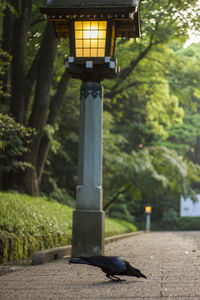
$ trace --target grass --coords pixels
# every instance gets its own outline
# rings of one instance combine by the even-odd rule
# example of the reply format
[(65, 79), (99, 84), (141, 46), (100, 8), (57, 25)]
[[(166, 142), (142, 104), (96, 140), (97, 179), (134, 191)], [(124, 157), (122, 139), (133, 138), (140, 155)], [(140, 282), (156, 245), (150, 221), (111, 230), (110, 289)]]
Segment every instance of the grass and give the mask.
[(41, 235), (57, 233), (65, 234), (71, 230), (72, 208), (66, 207), (65, 206), (53, 201), (48, 201), (47, 199), (38, 197), (32, 197), (27, 195), (23, 195), (16, 193), (6, 193), (0, 192), (0, 229), (7, 232), (11, 233), (20, 234), (27, 235), (25, 234), (36, 235), (41, 234)]
[[(17, 193), (0, 192), (0, 231), (14, 234), (25, 235), (46, 235), (63, 234), (71, 236), (72, 226), (72, 215), (73, 209), (65, 205), (63, 205), (54, 201), (50, 201), (43, 197), (33, 197)], [(136, 226), (121, 220), (106, 218), (105, 227), (105, 235), (110, 236), (129, 232), (136, 231)]]
[[(72, 208), (54, 201), (51, 201), (43, 197), (33, 197), (16, 193), (0, 192), (0, 263), (24, 259), (31, 257), (34, 252), (39, 250), (61, 246), (70, 244), (72, 237), (72, 216), (73, 210)], [(112, 219), (106, 218), (105, 227), (105, 235), (110, 236), (129, 232), (136, 231), (136, 227), (122, 220)]]

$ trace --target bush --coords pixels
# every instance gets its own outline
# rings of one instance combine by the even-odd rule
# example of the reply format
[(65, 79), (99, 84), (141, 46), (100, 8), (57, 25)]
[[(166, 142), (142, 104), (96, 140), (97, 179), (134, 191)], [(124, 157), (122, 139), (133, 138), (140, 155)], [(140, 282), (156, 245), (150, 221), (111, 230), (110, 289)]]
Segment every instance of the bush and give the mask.
[(31, 164), (24, 161), (23, 156), (28, 150), (28, 144), (31, 142), (32, 138), (36, 133), (35, 129), (25, 127), (18, 123), (11, 117), (7, 114), (0, 113), (0, 172), (0, 185), (5, 188), (5, 186), (9, 188), (11, 187), (17, 189), (17, 183), (14, 185), (7, 179), (11, 173), (16, 173), (21, 170), (25, 170), (27, 168), (32, 168)]
[(69, 196), (69, 195), (66, 190), (62, 188), (56, 187), (49, 195), (50, 198), (57, 201), (58, 202), (63, 204), (74, 208), (75, 206), (75, 202), (73, 198)]
[[(8, 193), (0, 192), (0, 263), (23, 258), (30, 257), (34, 251), (71, 244), (72, 232), (72, 208), (54, 201), (39, 197), (33, 197), (16, 193)], [(128, 222), (120, 220), (106, 218), (105, 227), (105, 235), (109, 236), (136, 231), (136, 227)]]
[(131, 215), (129, 211), (126, 203), (118, 203), (113, 207), (111, 207), (113, 208), (109, 210), (109, 216), (112, 218), (123, 220), (128, 221), (126, 222), (134, 223), (135, 220), (134, 216)]
[(123, 220), (116, 219), (112, 218), (106, 218), (105, 225), (105, 235), (106, 237), (120, 234), (125, 233), (134, 232), (138, 229), (134, 225)]
[(35, 251), (50, 248), (67, 245), (71, 243), (71, 236), (57, 234), (53, 235), (44, 235), (46, 236), (38, 235), (25, 235), (15, 234), (4, 232), (0, 232), (0, 263), (4, 263), (9, 261), (16, 260), (24, 259), (31, 256)]
[(6, 193), (0, 192), (0, 230), (5, 232), (23, 235), (43, 235), (43, 236), (51, 234), (66, 234), (71, 235), (72, 221), (72, 208), (65, 206), (60, 204), (55, 201), (48, 201), (47, 199), (39, 197), (33, 197), (16, 193)]
[(185, 231), (190, 230), (188, 231), (193, 230), (200, 230), (200, 217), (180, 217), (178, 220), (178, 229), (181, 230), (187, 230)]
[(164, 229), (171, 230), (177, 230), (178, 228), (178, 215), (176, 211), (172, 208), (169, 209), (165, 212), (164, 213), (161, 223), (163, 225)]

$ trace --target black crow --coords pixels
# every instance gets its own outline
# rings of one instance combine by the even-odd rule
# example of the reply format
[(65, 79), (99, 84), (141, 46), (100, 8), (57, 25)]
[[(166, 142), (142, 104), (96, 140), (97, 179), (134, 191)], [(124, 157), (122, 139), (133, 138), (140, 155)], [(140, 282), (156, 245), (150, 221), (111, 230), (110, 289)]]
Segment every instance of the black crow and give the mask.
[(140, 277), (144, 278), (148, 278), (137, 269), (131, 266), (129, 262), (120, 258), (121, 257), (113, 256), (91, 256), (87, 257), (85, 256), (81, 256), (76, 258), (70, 258), (69, 263), (85, 264), (95, 266), (101, 268), (101, 270), (105, 273), (107, 277), (113, 281), (123, 281), (118, 277), (114, 275), (117, 275), (134, 276), (138, 278)]

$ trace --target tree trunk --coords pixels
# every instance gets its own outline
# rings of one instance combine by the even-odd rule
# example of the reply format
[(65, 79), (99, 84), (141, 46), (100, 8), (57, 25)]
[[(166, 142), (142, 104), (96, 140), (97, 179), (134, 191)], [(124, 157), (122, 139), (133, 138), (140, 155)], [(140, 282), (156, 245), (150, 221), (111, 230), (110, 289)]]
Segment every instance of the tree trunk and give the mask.
[[(2, 49), (8, 53), (10, 55), (12, 54), (12, 50), (13, 32), (13, 28), (14, 22), (16, 18), (14, 14), (13, 15), (8, 7), (4, 13), (5, 14), (3, 20), (3, 24), (2, 43)], [(12, 0), (8, 0), (9, 3), (17, 10), (18, 8), (17, 1)]]
[(31, 109), (32, 99), (36, 82), (38, 71), (39, 67), (40, 69), (39, 61), (41, 54), (41, 48), (40, 48), (34, 59), (34, 60), (29, 70), (25, 80), (25, 92), (24, 90), (25, 96), (25, 102), (24, 123), (27, 124), (28, 120), (29, 113)]
[(37, 131), (37, 135), (34, 136), (31, 144), (30, 145), (30, 152), (26, 156), (26, 161), (32, 164), (33, 168), (28, 168), (24, 174), (23, 179), (25, 187), (25, 192), (34, 195), (39, 195), (39, 185), (37, 173), (37, 159), (39, 152), (39, 147), (44, 127), (46, 123), (49, 107), (49, 101), (50, 87), (54, 61), (57, 47), (57, 40), (52, 23), (48, 22), (43, 35), (39, 60), (39, 64), (40, 68), (38, 69), (37, 78), (34, 101), (32, 110), (28, 126), (35, 128)]
[(193, 161), (195, 164), (199, 164), (200, 166), (200, 136), (197, 136), (196, 139), (196, 143), (194, 147)]
[[(9, 8), (7, 8), (4, 13), (3, 23), (2, 42), (1, 47), (3, 51), (7, 52), (7, 53), (10, 57), (12, 54), (12, 44), (13, 36), (14, 22), (16, 18), (14, 14), (12, 14)], [(1, 103), (8, 104), (7, 99), (10, 91), (9, 90), (8, 86), (10, 74), (10, 68), (9, 66), (2, 78), (2, 88), (3, 92), (1, 95)], [(17, 11), (17, 1), (13, 2), (13, 0), (8, 0), (9, 4), (11, 4)], [(9, 63), (8, 59), (6, 59), (5, 63)], [(4, 57), (3, 60), (4, 62)]]
[[(47, 123), (48, 124), (54, 127), (56, 120), (56, 119), (63, 104), (65, 93), (67, 89), (70, 80), (70, 76), (67, 70), (63, 73), (63, 75), (59, 83), (56, 94), (51, 98), (50, 107), (50, 111)], [(46, 160), (50, 146), (50, 140), (49, 138), (46, 134), (42, 139), (40, 145), (39, 152), (37, 160), (37, 172), (38, 176), (39, 184), (41, 183), (42, 176)]]
[(24, 117), (24, 111), (25, 107), (24, 102), (24, 98), (25, 76), (25, 54), (27, 39), (28, 30), (30, 25), (30, 21), (32, 8), (32, 0), (22, 0), (21, 12), (20, 17), (15, 20), (14, 24), (13, 45), (12, 49), (12, 53), (13, 59), (12, 57), (11, 72), (11, 87), (12, 91), (11, 104), (11, 113), (17, 122), (23, 123)]

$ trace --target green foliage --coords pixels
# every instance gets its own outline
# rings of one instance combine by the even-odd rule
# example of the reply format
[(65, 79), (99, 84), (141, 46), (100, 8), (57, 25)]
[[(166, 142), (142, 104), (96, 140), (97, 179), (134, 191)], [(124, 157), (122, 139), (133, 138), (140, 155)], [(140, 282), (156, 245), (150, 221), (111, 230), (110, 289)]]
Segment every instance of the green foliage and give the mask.
[(8, 74), (10, 65), (11, 58), (6, 52), (1, 49), (0, 50), (0, 97), (1, 111), (5, 110), (6, 112), (7, 107), (6, 103), (1, 100), (2, 98), (7, 99), (10, 95), (8, 89), (6, 80), (5, 80)]
[(113, 128), (114, 122), (113, 116), (108, 112), (106, 111), (103, 116), (103, 176), (104, 190), (104, 194), (105, 198), (109, 197), (111, 195), (110, 194), (114, 193), (116, 187), (111, 184), (110, 184), (115, 173), (119, 173), (121, 168), (122, 163), (124, 159), (123, 157), (124, 153), (122, 153), (121, 148), (124, 148), (127, 142), (125, 138), (121, 135), (118, 133), (114, 132)]
[(8, 8), (14, 15), (16, 12), (16, 11), (12, 5), (6, 0), (0, 0), (0, 15), (1, 17), (4, 16), (4, 11)]
[(169, 210), (165, 212), (163, 217), (161, 221), (158, 223), (153, 225), (152, 230), (176, 230), (185, 231), (200, 230), (200, 217), (180, 217), (177, 212), (172, 208), (169, 209)]
[(28, 32), (27, 43), (26, 48), (27, 46), (27, 51), (26, 49), (27, 54), (25, 58), (26, 73), (29, 69), (37, 53), (40, 48), (42, 38), (42, 34), (46, 24), (45, 18), (42, 14), (41, 16), (40, 9), (38, 9), (44, 5), (44, 1), (40, 0), (35, 0), (33, 4), (32, 5), (32, 10), (31, 25)]
[[(193, 153), (199, 151), (195, 147), (199, 133), (200, 120), (199, 115), (200, 108), (199, 103), (199, 89), (200, 75), (199, 50), (200, 44), (193, 44), (187, 48), (180, 47), (179, 43), (179, 47), (174, 50), (173, 55), (176, 59), (173, 64), (170, 64), (168, 70), (168, 77), (170, 89), (171, 93), (175, 94), (178, 98), (181, 105), (184, 110), (184, 115), (182, 124), (177, 125), (167, 129), (168, 133), (168, 139), (166, 140), (161, 139), (158, 143), (177, 150), (180, 154), (189, 159), (192, 159), (194, 163), (199, 163), (200, 161), (194, 158), (196, 153)], [(171, 47), (174, 47), (172, 43)]]
[[(40, 197), (33, 197), (26, 195), (15, 193), (10, 193), (0, 192), (0, 204), (1, 208), (0, 215), (0, 230), (9, 233), (24, 235), (38, 235), (61, 234), (66, 234), (71, 236), (72, 220), (72, 208), (54, 201), (50, 201), (44, 198)], [(133, 225), (126, 222), (122, 222), (116, 219), (114, 220), (107, 220), (106, 231), (107, 236), (120, 233), (130, 232), (134, 227)]]
[(118, 197), (117, 203), (115, 203), (115, 204), (109, 212), (109, 216), (112, 218), (114, 218), (127, 221), (128, 222), (133, 224), (135, 220), (134, 216), (130, 213), (127, 203), (126, 198), (121, 195), (121, 196)]
[[(182, 108), (179, 105), (178, 98), (171, 95), (170, 96), (168, 84), (158, 84), (155, 88), (146, 106), (147, 124), (152, 130), (155, 136), (162, 137), (167, 137), (167, 129), (174, 125), (182, 124), (182, 120), (184, 112)], [(161, 92), (162, 89), (162, 94)]]
[[(33, 254), (34, 251), (44, 249), (65, 245), (71, 243), (72, 217), (73, 208), (59, 203), (55, 201), (50, 201), (45, 198), (39, 197), (33, 197), (16, 193), (10, 193), (0, 192), (0, 259), (0, 263), (29, 257)], [(133, 225), (127, 222), (115, 219), (106, 218), (105, 231), (105, 235), (109, 236), (136, 231), (136, 227)]]
[(191, 114), (191, 113), (186, 112), (184, 116), (182, 124), (175, 126), (170, 127), (167, 131), (167, 139), (163, 140), (164, 139), (161, 139), (153, 144), (160, 145), (162, 145), (175, 150), (180, 154), (183, 156), (187, 156), (188, 155), (186, 154), (191, 152), (196, 142), (196, 137), (198, 136), (200, 123), (200, 115), (196, 113)]
[[(195, 17), (199, 10), (195, 5), (198, 1), (197, 0), (187, 1), (182, 0), (174, 2), (170, 2), (165, 0), (161, 0), (152, 2), (146, 0), (141, 2), (141, 10), (143, 34), (145, 36), (150, 35), (151, 37), (154, 33), (156, 36), (156, 42), (160, 42), (165, 43), (170, 39), (177, 39), (177, 37), (184, 37), (187, 33), (188, 26), (192, 28), (197, 21)], [(189, 18), (190, 24), (188, 21)]]
[(65, 234), (61, 235), (59, 234), (51, 235), (53, 234), (43, 236), (41, 235), (31, 236), (33, 235), (27, 235), (13, 234), (5, 232), (0, 232), (0, 263), (5, 263), (9, 261), (15, 260), (19, 260), (27, 258), (32, 256), (35, 251), (41, 250), (49, 248), (54, 248), (60, 246), (65, 246), (71, 242), (71, 238)]
[(19, 169), (23, 170), (23, 169), (27, 167), (31, 167), (31, 165), (23, 161), (23, 154), (28, 151), (28, 145), (31, 141), (32, 137), (35, 133), (35, 129), (28, 128), (18, 123), (12, 118), (6, 114), (0, 114), (0, 166), (1, 164), (0, 174), (7, 173), (11, 170), (15, 171)]
[(167, 230), (176, 230), (178, 229), (177, 225), (178, 221), (178, 215), (176, 211), (172, 208), (168, 209), (166, 212), (165, 211), (162, 219), (163, 227)]
[[(155, 141), (168, 138), (168, 130), (173, 126), (177, 126), (181, 124), (183, 119), (184, 111), (179, 105), (179, 98), (171, 93), (170, 87), (166, 73), (169, 62), (173, 64), (172, 50), (169, 49), (167, 45), (158, 45), (155, 50), (154, 47), (145, 59), (141, 60), (140, 64), (135, 67), (127, 79), (119, 83), (122, 87), (116, 89), (112, 96), (112, 90), (113, 88), (109, 82), (106, 82), (106, 95), (113, 97), (111, 101), (107, 99), (105, 100), (109, 111), (111, 112), (114, 118), (113, 120), (115, 124), (114, 131), (123, 135), (128, 141), (126, 148), (128, 151), (137, 150), (141, 147), (149, 146)], [(131, 56), (138, 53), (142, 43), (136, 44), (130, 42), (119, 45), (118, 53), (117, 56), (122, 59), (122, 66), (125, 60), (127, 66), (131, 64)], [(111, 88), (111, 94), (109, 91)]]
[[(143, 220), (145, 203), (151, 202), (153, 206), (153, 222), (159, 222), (168, 217), (163, 214), (171, 209), (177, 212), (180, 194), (191, 194), (200, 190), (199, 181), (200, 176), (199, 171), (200, 158), (198, 157), (199, 147), (198, 143), (200, 120), (199, 116), (200, 82), (200, 44), (192, 45), (186, 49), (182, 46), (187, 38), (187, 29), (199, 27), (199, 10), (195, 6), (196, 0), (188, 1), (149, 1), (143, 0), (141, 4), (141, 17), (142, 37), (135, 42), (131, 39), (127, 41), (122, 40), (117, 41), (116, 54), (121, 68), (121, 72), (116, 80), (104, 81), (105, 92), (104, 107), (103, 154), (103, 173), (104, 205), (110, 204), (107, 209), (108, 215), (133, 222), (134, 218), (139, 222)], [(68, 88), (61, 111), (57, 119), (55, 127), (47, 124), (43, 127), (43, 133), (51, 142), (51, 146), (44, 171), (41, 187), (43, 193), (49, 195), (58, 202), (74, 206), (73, 198), (77, 181), (79, 106), (79, 98), (80, 82), (72, 79)], [(0, 131), (0, 160), (1, 172), (20, 169), (24, 169), (27, 165), (23, 162), (23, 154), (27, 152), (32, 132), (23, 127), (18, 128), (16, 123), (5, 115), (0, 115), (1, 128), (8, 131)], [(43, 5), (43, 0), (36, 0), (32, 5), (32, 14), (26, 47), (25, 70), (27, 74), (40, 48), (44, 27), (46, 23), (38, 8)], [(55, 62), (50, 95), (56, 94), (64, 68), (63, 60), (69, 53), (69, 42), (64, 40), (58, 46)], [(4, 62), (0, 66), (1, 77), (0, 93), (4, 93), (3, 84), (4, 76), (8, 75), (9, 58), (6, 53), (0, 52)], [(10, 103), (2, 103), (0, 108), (1, 112), (6, 112)], [(1, 0), (1, 14), (8, 2)]]
[(119, 165), (119, 171), (113, 174), (112, 183), (112, 194), (107, 194), (108, 198), (106, 198), (105, 205), (106, 210), (110, 216), (116, 216), (119, 218), (124, 219), (130, 222), (135, 218), (137, 222), (141, 221), (144, 217), (144, 208), (147, 203), (150, 203), (153, 207), (153, 212), (152, 216), (154, 222), (159, 222), (163, 217), (164, 212), (172, 208), (177, 212), (180, 195), (191, 195), (196, 193), (192, 188), (192, 184), (199, 181), (200, 171), (199, 166), (186, 161), (178, 155), (176, 151), (163, 147), (150, 147), (139, 150), (141, 151), (131, 153), (125, 157), (121, 158), (121, 165)]
[(67, 207), (60, 204), (55, 201), (49, 201), (44, 198), (35, 198), (27, 195), (23, 195), (16, 193), (0, 193), (0, 201), (1, 205), (0, 218), (1, 222), (0, 226), (1, 230), (6, 232), (24, 235), (28, 234), (33, 235), (46, 235), (58, 233), (71, 235), (72, 212), (72, 208)]
[(113, 218), (106, 218), (105, 223), (105, 233), (106, 237), (114, 235), (122, 234), (123, 233), (135, 232), (138, 229), (134, 225), (127, 222), (126, 221)]
[(46, 124), (43, 130), (44, 135), (47, 137), (51, 144), (51, 149), (53, 153), (57, 153), (57, 152), (61, 146), (59, 142), (54, 138), (55, 131), (56, 131), (54, 127), (48, 124)]
[[(65, 100), (57, 122), (53, 133), (52, 127), (47, 126), (48, 132), (49, 134), (49, 128), (52, 134), (50, 139), (54, 142), (51, 145), (51, 150), (48, 157), (44, 174), (42, 180), (41, 189), (44, 193), (48, 195), (56, 189), (59, 188), (66, 190), (70, 195), (74, 196), (74, 192), (76, 184), (77, 178), (78, 151), (79, 131), (79, 112), (80, 98), (79, 94), (80, 86), (80, 82), (77, 80), (70, 80), (70, 87), (65, 97)], [(53, 85), (56, 89), (56, 80)]]
[(180, 230), (184, 230), (182, 231), (187, 230), (191, 231), (194, 230), (200, 230), (200, 217), (180, 217), (178, 220), (178, 229)]
[[(177, 231), (187, 231), (200, 230), (200, 217), (182, 217), (178, 216), (178, 213), (172, 208), (170, 208), (164, 215), (161, 221), (151, 222), (151, 231), (170, 231), (168, 230)], [(145, 216), (144, 215), (143, 221), (137, 222), (136, 223), (138, 230), (145, 230), (146, 226)]]
[(75, 207), (75, 202), (73, 198), (68, 194), (66, 190), (58, 187), (55, 187), (54, 189), (49, 195), (50, 198), (58, 202), (71, 207)]

